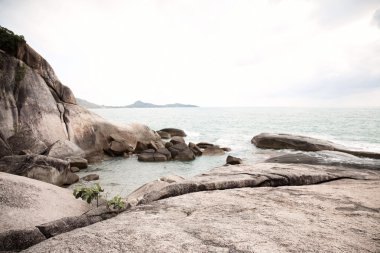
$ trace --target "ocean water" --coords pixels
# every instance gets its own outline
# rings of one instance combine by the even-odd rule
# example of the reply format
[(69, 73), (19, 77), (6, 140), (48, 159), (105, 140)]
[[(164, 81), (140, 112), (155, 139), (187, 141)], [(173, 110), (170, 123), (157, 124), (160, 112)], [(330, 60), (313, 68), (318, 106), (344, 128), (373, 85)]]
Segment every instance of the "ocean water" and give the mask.
[(149, 108), (145, 109), (135, 108), (93, 109), (92, 111), (111, 121), (126, 124), (136, 122), (145, 124), (155, 130), (170, 127), (182, 129), (187, 133), (186, 141), (195, 143), (203, 141), (217, 144), (223, 147), (230, 147), (232, 151), (222, 156), (202, 156), (191, 162), (183, 162), (175, 161), (156, 163), (146, 163), (138, 162), (136, 156), (127, 159), (118, 158), (91, 165), (88, 169), (80, 171), (79, 176), (83, 176), (90, 173), (96, 173), (100, 175), (100, 183), (110, 196), (117, 194), (125, 196), (143, 184), (167, 175), (174, 174), (186, 177), (190, 177), (223, 165), (228, 154), (242, 158), (245, 163), (250, 164), (259, 162), (274, 155), (293, 151), (286, 151), (264, 150), (258, 149), (250, 142), (253, 136), (263, 132), (299, 134), (329, 140), (353, 148), (380, 152), (380, 108), (272, 108), (259, 107), (249, 108)]

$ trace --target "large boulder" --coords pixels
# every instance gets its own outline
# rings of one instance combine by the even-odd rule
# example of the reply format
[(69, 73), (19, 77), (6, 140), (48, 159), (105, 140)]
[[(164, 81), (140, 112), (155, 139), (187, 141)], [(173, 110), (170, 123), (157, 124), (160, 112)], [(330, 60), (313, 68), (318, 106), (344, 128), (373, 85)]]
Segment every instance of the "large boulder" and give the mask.
[(161, 131), (157, 131), (158, 134), (160, 135), (161, 139), (170, 139), (171, 137), (170, 133)]
[(190, 149), (196, 156), (201, 156), (203, 152), (202, 151), (197, 145), (191, 142), (190, 141), (188, 145)]
[(85, 152), (79, 147), (74, 143), (68, 140), (60, 140), (52, 144), (49, 148), (47, 152), (47, 156), (63, 159), (73, 157), (83, 157), (85, 156)]
[(185, 143), (178, 143), (168, 148), (168, 149), (170, 152), (173, 159), (183, 161), (190, 161), (195, 159), (195, 155)]
[(169, 134), (170, 134), (171, 137), (177, 136), (181, 137), (185, 137), (187, 136), (185, 132), (183, 130), (175, 128), (165, 128), (158, 131), (161, 132), (165, 132)]
[(242, 163), (242, 159), (240, 159), (240, 158), (229, 155), (230, 156), (227, 156), (226, 160), (226, 164), (233, 165), (240, 164)]
[(221, 155), (225, 154), (225, 151), (223, 149), (216, 146), (212, 146), (212, 147), (205, 148), (202, 152), (202, 154), (207, 156), (208, 155), (212, 156), (213, 155)]
[(13, 156), (6, 156), (0, 159), (0, 171), (30, 178), (61, 186), (74, 183), (79, 180), (78, 176), (72, 173), (69, 167), (69, 162), (61, 159), (55, 158), (39, 155), (15, 155)]
[(80, 215), (91, 208), (85, 201), (75, 199), (70, 190), (43, 182), (11, 174), (0, 172), (0, 233), (10, 230), (15, 230), (24, 229), (65, 217)]
[(261, 133), (261, 134), (254, 136), (251, 141), (253, 144), (259, 148), (270, 149), (290, 149), (306, 151), (321, 151), (325, 150), (342, 152), (350, 154), (361, 157), (365, 157), (377, 159), (380, 159), (380, 153), (358, 150), (353, 150), (347, 147), (340, 145), (334, 143), (329, 141), (304, 136), (287, 134)]
[(44, 147), (49, 147), (59, 141), (69, 141), (75, 144), (85, 152), (86, 158), (93, 160), (101, 156), (103, 149), (108, 148), (108, 137), (113, 134), (117, 134), (126, 140), (129, 146), (135, 148), (137, 141), (148, 143), (153, 140), (159, 140), (161, 136), (142, 124), (120, 125), (111, 124), (96, 114), (76, 104), (76, 100), (71, 90), (60, 82), (48, 62), (24, 42), (20, 42), (14, 50), (10, 51), (0, 44), (0, 79), (1, 86), (0, 99), (0, 148), (0, 157), (12, 154), (42, 154)]

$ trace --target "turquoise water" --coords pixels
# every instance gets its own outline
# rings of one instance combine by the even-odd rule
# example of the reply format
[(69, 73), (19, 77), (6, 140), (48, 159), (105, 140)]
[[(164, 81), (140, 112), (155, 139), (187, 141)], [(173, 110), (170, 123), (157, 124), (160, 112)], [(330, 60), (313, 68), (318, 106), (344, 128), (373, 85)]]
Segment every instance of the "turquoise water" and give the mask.
[(145, 124), (155, 130), (170, 127), (183, 129), (187, 134), (186, 141), (198, 142), (203, 141), (214, 143), (224, 147), (230, 147), (232, 151), (223, 156), (204, 156), (190, 162), (179, 162), (175, 161), (160, 163), (144, 163), (138, 162), (136, 157), (115, 159), (90, 166), (86, 171), (81, 171), (80, 176), (93, 172), (100, 175), (100, 183), (110, 195), (117, 194), (124, 196), (145, 183), (170, 174), (175, 174), (187, 177), (199, 174), (212, 168), (223, 165), (228, 154), (240, 157), (246, 164), (259, 162), (269, 157), (285, 151), (262, 150), (255, 148), (250, 141), (254, 135), (264, 132), (269, 132), (299, 134), (328, 140), (354, 148), (380, 152), (380, 108), (357, 108), (353, 109), (333, 108), (257, 108), (157, 108), (141, 109), (133, 108), (95, 109), (92, 111), (111, 121), (126, 124), (136, 122)]

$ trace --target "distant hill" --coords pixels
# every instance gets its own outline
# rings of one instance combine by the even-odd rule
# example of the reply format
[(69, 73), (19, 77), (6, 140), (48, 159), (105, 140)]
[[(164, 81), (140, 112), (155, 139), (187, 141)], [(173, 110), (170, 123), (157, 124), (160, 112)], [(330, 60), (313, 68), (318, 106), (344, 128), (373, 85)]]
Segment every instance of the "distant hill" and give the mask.
[(110, 106), (98, 105), (85, 100), (84, 99), (76, 98), (78, 104), (86, 108), (94, 109), (99, 108), (171, 108), (190, 107), (199, 107), (197, 106), (178, 103), (161, 105), (158, 105), (141, 101), (137, 101), (134, 103), (130, 105), (122, 106)]
[(146, 103), (141, 101), (136, 101), (136, 102), (130, 105), (125, 106), (123, 107), (130, 108), (165, 108), (172, 107), (170, 108), (177, 107), (197, 107), (199, 106), (191, 105), (176, 103), (172, 104), (158, 105), (150, 103)]
[(94, 103), (90, 102), (80, 98), (76, 98), (77, 103), (82, 106), (86, 108), (94, 109), (95, 108), (102, 108), (103, 106), (98, 105)]

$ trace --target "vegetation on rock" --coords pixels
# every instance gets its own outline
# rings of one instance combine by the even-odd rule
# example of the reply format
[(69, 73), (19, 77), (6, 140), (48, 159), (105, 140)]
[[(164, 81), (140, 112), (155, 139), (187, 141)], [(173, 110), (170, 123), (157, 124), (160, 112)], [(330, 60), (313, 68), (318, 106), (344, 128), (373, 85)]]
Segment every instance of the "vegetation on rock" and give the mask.
[(90, 204), (94, 198), (97, 202), (97, 208), (98, 206), (98, 202), (100, 195), (101, 197), (100, 193), (104, 191), (98, 183), (97, 183), (90, 187), (86, 187), (82, 186), (82, 187), (75, 188), (73, 194), (77, 199), (80, 198)]
[(17, 51), (19, 44), (24, 43), (26, 42), (24, 38), (24, 36), (15, 34), (11, 31), (4, 27), (0, 26), (0, 48), (9, 54), (10, 54), (14, 56), (17, 54)]
[(107, 201), (107, 205), (108, 207), (111, 206), (116, 209), (120, 209), (125, 208), (125, 203), (119, 195), (115, 195), (117, 196), (114, 196), (111, 200)]

